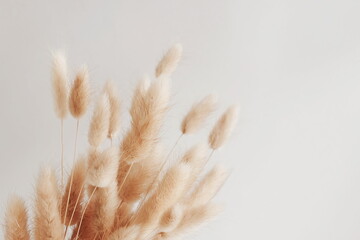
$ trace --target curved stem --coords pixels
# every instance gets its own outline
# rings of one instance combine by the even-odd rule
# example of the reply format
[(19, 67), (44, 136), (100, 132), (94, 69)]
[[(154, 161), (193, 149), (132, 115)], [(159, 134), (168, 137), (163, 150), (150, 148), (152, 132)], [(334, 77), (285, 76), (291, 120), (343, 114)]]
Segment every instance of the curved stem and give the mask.
[(97, 186), (96, 185), (90, 196), (87, 203), (84, 208), (79, 222), (79, 225), (75, 239), (76, 240), (78, 239), (81, 227), (83, 220), (87, 207), (88, 207), (91, 200), (96, 190), (97, 190)]
[[(68, 210), (70, 198), (70, 194), (72, 189), (73, 179), (73, 171), (71, 171), (70, 183), (69, 188), (67, 199), (65, 211), (64, 216), (64, 221), (62, 222), (66, 223), (67, 212)], [(78, 130), (79, 128), (79, 119), (77, 120), (76, 129), (75, 139), (74, 150), (74, 155), (73, 162), (75, 162), (77, 147)], [(64, 240), (66, 236), (67, 235), (64, 235)], [(64, 230), (67, 231), (67, 228)]]

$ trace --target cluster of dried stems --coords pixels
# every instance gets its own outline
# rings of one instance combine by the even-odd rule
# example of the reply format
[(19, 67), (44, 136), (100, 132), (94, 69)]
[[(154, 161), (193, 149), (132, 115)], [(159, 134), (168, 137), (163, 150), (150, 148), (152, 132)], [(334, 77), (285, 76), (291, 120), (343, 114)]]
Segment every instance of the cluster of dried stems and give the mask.
[(88, 133), (89, 148), (86, 155), (76, 156), (77, 131), (76, 135), (73, 168), (64, 185), (64, 169), (63, 121), (69, 112), (76, 120), (78, 130), (80, 118), (87, 112), (90, 99), (87, 67), (83, 67), (77, 74), (71, 86), (68, 86), (65, 56), (55, 53), (53, 64), (53, 86), (56, 112), (61, 122), (61, 180), (58, 181), (52, 168), (42, 168), (36, 186), (34, 216), (32, 223), (29, 228), (27, 211), (23, 200), (15, 196), (10, 200), (5, 216), (5, 240), (51, 240), (78, 239), (95, 240), (99, 239), (118, 240), (148, 240), (173, 239), (180, 236), (216, 215), (219, 211), (219, 206), (210, 202), (228, 176), (227, 171), (219, 165), (204, 173), (204, 168), (213, 152), (224, 144), (236, 122), (237, 108), (233, 107), (228, 108), (217, 121), (209, 135), (207, 144), (200, 144), (191, 148), (169, 166), (170, 154), (182, 136), (195, 133), (203, 126), (206, 120), (216, 107), (216, 99), (212, 94), (193, 105), (182, 121), (180, 137), (170, 152), (164, 154), (160, 146), (159, 135), (165, 115), (169, 108), (169, 81), (180, 59), (182, 52), (182, 45), (176, 45), (169, 49), (156, 67), (155, 80), (150, 82), (146, 77), (139, 82), (134, 92), (130, 109), (131, 125), (117, 145), (114, 141), (119, 133), (121, 106), (118, 92), (112, 82), (107, 82), (96, 102)]

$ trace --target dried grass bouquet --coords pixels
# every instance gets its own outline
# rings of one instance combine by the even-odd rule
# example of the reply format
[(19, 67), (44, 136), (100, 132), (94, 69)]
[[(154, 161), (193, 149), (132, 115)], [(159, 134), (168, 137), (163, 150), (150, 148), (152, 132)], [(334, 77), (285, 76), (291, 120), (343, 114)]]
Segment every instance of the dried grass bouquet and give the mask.
[(181, 136), (170, 151), (164, 153), (159, 145), (159, 135), (165, 115), (169, 108), (169, 82), (183, 52), (180, 44), (169, 49), (156, 67), (155, 80), (151, 82), (146, 78), (139, 82), (134, 92), (130, 109), (131, 124), (119, 143), (115, 142), (119, 129), (121, 106), (119, 95), (112, 82), (107, 82), (97, 99), (88, 130), (88, 141), (89, 145), (87, 154), (78, 156), (76, 152), (77, 133), (80, 120), (87, 112), (90, 100), (88, 74), (87, 68), (83, 67), (77, 74), (70, 88), (67, 79), (67, 68), (64, 56), (60, 54), (54, 54), (52, 73), (52, 81), (56, 113), (61, 122), (61, 133), (63, 132), (63, 121), (69, 112), (76, 119), (77, 125), (73, 166), (66, 183), (64, 179), (64, 143), (61, 135), (61, 175), (58, 180), (54, 171), (50, 168), (42, 168), (36, 184), (33, 219), (30, 225), (24, 201), (17, 196), (10, 199), (5, 216), (5, 240), (61, 240), (68, 239), (95, 240), (99, 239), (116, 240), (148, 240), (173, 239), (180, 236), (216, 215), (219, 211), (219, 207), (211, 201), (229, 175), (223, 167), (217, 165), (206, 173), (202, 173), (213, 152), (223, 145), (235, 125), (237, 112), (236, 107), (231, 107), (226, 110), (215, 124), (208, 138), (208, 144), (199, 144), (189, 149), (168, 167), (171, 153), (183, 135), (196, 133), (215, 109), (216, 99), (213, 95), (209, 95), (191, 107), (181, 123)]

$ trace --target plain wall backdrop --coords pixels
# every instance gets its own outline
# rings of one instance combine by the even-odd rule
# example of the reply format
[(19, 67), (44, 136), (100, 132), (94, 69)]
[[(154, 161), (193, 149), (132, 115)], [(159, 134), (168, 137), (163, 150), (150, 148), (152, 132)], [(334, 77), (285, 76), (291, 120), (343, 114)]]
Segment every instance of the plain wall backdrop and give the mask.
[[(169, 113), (162, 135), (166, 147), (170, 148), (178, 135), (181, 118), (193, 102), (210, 93), (217, 93), (220, 101), (219, 109), (198, 136), (186, 138), (177, 148), (172, 157), (178, 157), (191, 143), (206, 139), (207, 133), (215, 119), (229, 104), (238, 103), (241, 107), (240, 119), (235, 132), (226, 146), (215, 154), (211, 163), (221, 162), (232, 170), (232, 175), (215, 200), (225, 204), (225, 211), (217, 219), (186, 238), (201, 240), (235, 239), (254, 240), (354, 240), (360, 237), (360, 0), (252, 0), (100, 1), (89, 0), (39, 1), (0, 0), (0, 209), (2, 215), (9, 195), (15, 193), (27, 199), (28, 207), (32, 207), (34, 184), (40, 166), (49, 164), (59, 170), (60, 142), (60, 124), (54, 113), (50, 82), (51, 50), (62, 49), (66, 52), (72, 75), (84, 63), (88, 64), (93, 88), (98, 89), (108, 79), (113, 79), (119, 88), (124, 108), (122, 130), (126, 131), (128, 116), (126, 112), (135, 83), (145, 72), (153, 76), (153, 69), (165, 50), (177, 41), (183, 44), (184, 56), (173, 78), (173, 108)], [(67, 167), (71, 165), (75, 127), (75, 121), (68, 117), (65, 123), (66, 157)], [(88, 120), (80, 122), (79, 152), (85, 152)]]

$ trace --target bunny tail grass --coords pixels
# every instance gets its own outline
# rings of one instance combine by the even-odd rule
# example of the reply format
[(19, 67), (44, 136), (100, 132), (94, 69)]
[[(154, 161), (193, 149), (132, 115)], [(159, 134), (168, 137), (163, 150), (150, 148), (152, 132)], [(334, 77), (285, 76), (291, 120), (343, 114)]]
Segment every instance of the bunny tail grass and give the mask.
[(50, 240), (63, 240), (64, 236), (63, 227), (61, 223), (61, 218), (59, 210), (59, 192), (55, 176), (53, 171), (49, 168), (44, 168), (41, 172), (36, 186), (35, 209), (34, 236), (36, 240), (41, 240), (45, 239)]
[(120, 110), (121, 104), (118, 91), (117, 90), (113, 81), (108, 81), (106, 84), (104, 89), (108, 97), (109, 104), (110, 110), (110, 115), (108, 131), (107, 137), (111, 139), (112, 140), (115, 138), (119, 131), (120, 123)]
[(180, 163), (172, 167), (166, 174), (163, 179), (159, 184), (156, 190), (143, 205), (139, 210), (137, 219), (136, 223), (147, 225), (151, 225), (159, 221), (160, 216), (180, 198), (184, 193), (186, 183), (191, 171), (189, 165)]
[(216, 204), (211, 203), (194, 208), (190, 208), (185, 211), (183, 217), (181, 221), (175, 229), (171, 232), (169, 234), (174, 236), (186, 233), (186, 231), (192, 230), (198, 227), (202, 224), (210, 220), (214, 217), (218, 215), (222, 210), (222, 207)]
[(107, 187), (103, 188), (99, 188), (94, 195), (94, 199), (93, 200), (96, 207), (94, 211), (93, 220), (92, 218), (92, 223), (96, 232), (101, 239), (106, 239), (110, 233), (115, 220), (115, 215), (119, 206), (119, 201), (117, 193), (117, 189), (116, 182), (113, 180), (111, 184)]
[(88, 140), (91, 146), (94, 147), (98, 147), (106, 138), (108, 134), (110, 119), (111, 114), (110, 113), (109, 99), (106, 93), (103, 93), (100, 97), (95, 108), (91, 121), (88, 136)]
[(182, 219), (184, 209), (182, 208), (184, 207), (178, 204), (173, 207), (168, 209), (162, 216), (159, 223), (160, 231), (163, 232), (170, 232), (176, 228)]
[(120, 228), (115, 231), (109, 236), (108, 240), (136, 240), (140, 230), (140, 227), (135, 225), (134, 226), (124, 227)]
[(116, 147), (111, 147), (101, 152), (95, 148), (91, 148), (89, 152), (88, 161), (88, 171), (87, 180), (89, 184), (100, 188), (109, 186), (110, 184), (116, 177), (118, 169), (118, 161), (117, 157), (118, 155)]
[(71, 113), (74, 118), (78, 119), (82, 117), (86, 112), (88, 108), (90, 100), (90, 89), (88, 77), (88, 71), (86, 66), (83, 66), (79, 71), (72, 85), (72, 87), (70, 92), (69, 103), (69, 108)]
[(199, 102), (193, 105), (189, 112), (187, 114), (184, 118), (181, 125), (181, 130), (183, 134), (192, 134), (199, 130), (204, 124), (205, 121), (211, 113), (215, 110), (217, 101), (217, 97), (214, 95), (209, 95), (203, 99)]
[(220, 166), (222, 165), (216, 165), (212, 170), (208, 172), (200, 182), (198, 185), (190, 195), (188, 199), (187, 204), (192, 207), (195, 207), (206, 204), (210, 201), (222, 186), (227, 178), (228, 174), (224, 167)]
[(24, 201), (20, 198), (16, 196), (13, 196), (9, 201), (5, 214), (5, 224), (4, 228), (5, 234), (5, 240), (30, 240), (30, 236), (28, 228), (28, 218), (26, 209)]
[(52, 79), (53, 92), (55, 107), (55, 111), (57, 115), (60, 119), (64, 119), (66, 116), (68, 112), (68, 107), (69, 89), (67, 75), (67, 66), (65, 57), (61, 52), (57, 52), (53, 54)]
[(175, 44), (174, 46), (169, 49), (160, 61), (157, 66), (155, 72), (156, 77), (169, 76), (174, 72), (182, 55), (182, 51), (183, 51), (182, 45), (178, 44)]
[(81, 204), (81, 200), (83, 199), (84, 191), (84, 186), (86, 174), (86, 163), (84, 157), (82, 157), (75, 163), (72, 172), (73, 179), (71, 188), (70, 190), (71, 179), (70, 177), (68, 181), (64, 192), (62, 198), (61, 210), (61, 214), (63, 222), (66, 226), (74, 225), (79, 221), (81, 214), (82, 209)]
[(213, 128), (209, 136), (209, 144), (212, 149), (215, 150), (221, 147), (229, 137), (232, 131), (235, 126), (237, 121), (238, 111), (238, 107), (236, 106), (231, 106), (226, 110), (217, 122)]

